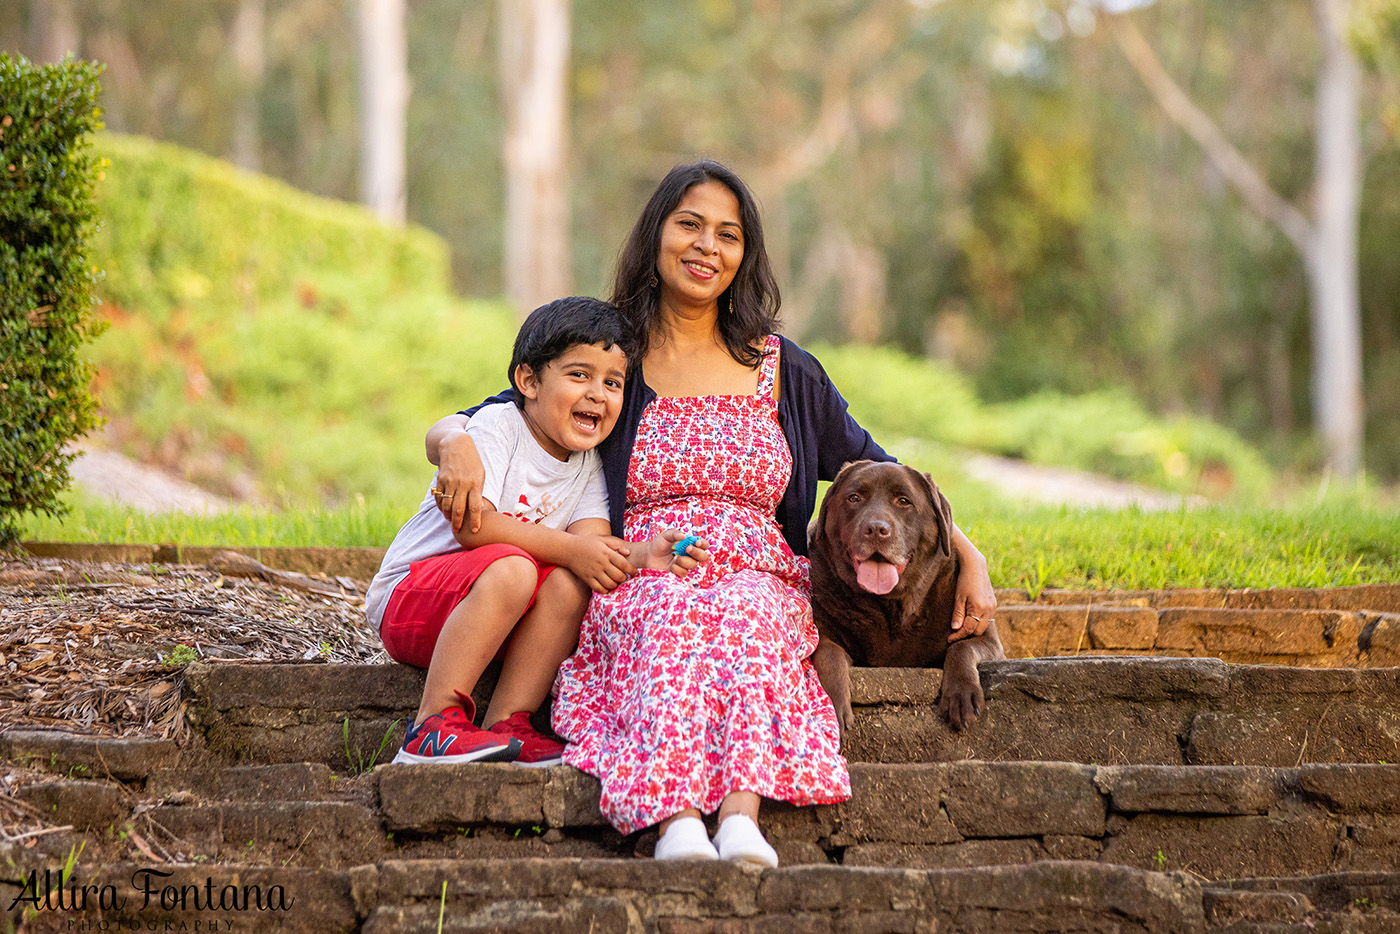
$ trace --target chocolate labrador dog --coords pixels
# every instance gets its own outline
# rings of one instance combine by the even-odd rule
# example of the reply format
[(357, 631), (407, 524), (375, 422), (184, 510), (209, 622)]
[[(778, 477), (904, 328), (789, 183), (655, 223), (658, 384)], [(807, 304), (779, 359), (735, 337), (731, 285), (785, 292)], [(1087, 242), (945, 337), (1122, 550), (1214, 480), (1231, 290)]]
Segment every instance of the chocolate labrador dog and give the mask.
[(827, 493), (809, 537), (814, 617), (821, 638), (812, 658), (822, 684), (833, 701), (842, 733), (854, 726), (849, 667), (941, 667), (944, 673), (938, 709), (955, 731), (965, 728), (981, 713), (984, 700), (977, 669), (979, 661), (1005, 658), (993, 621), (983, 634), (950, 642), (958, 562), (951, 545), (951, 507), (929, 475), (900, 464), (856, 460), (841, 469)]

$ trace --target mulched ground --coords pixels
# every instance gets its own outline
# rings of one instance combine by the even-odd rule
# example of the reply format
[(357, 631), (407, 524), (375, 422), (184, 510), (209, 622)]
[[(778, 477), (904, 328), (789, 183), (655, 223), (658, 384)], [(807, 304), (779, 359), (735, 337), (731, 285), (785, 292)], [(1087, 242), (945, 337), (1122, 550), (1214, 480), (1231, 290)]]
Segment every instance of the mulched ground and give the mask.
[(0, 725), (50, 727), (95, 736), (185, 738), (183, 665), (196, 659), (311, 660), (341, 663), (384, 662), (381, 643), (364, 621), (362, 582), (273, 572), (245, 559), (204, 566), (105, 564), (11, 557), (0, 562)]
[[(53, 728), (91, 736), (187, 739), (184, 667), (200, 657), (239, 660), (321, 660), (338, 663), (386, 662), (379, 639), (364, 621), (362, 582), (273, 571), (238, 555), (227, 555), (207, 566), (104, 564), (49, 559), (0, 557), (0, 728)], [(31, 847), (67, 827), (52, 827), (46, 816), (14, 794), (22, 786), (53, 777), (44, 772), (11, 766), (0, 773), (0, 841)], [(132, 827), (129, 840), (117, 846), (132, 858), (159, 859), (160, 836), (148, 828), (145, 838)]]

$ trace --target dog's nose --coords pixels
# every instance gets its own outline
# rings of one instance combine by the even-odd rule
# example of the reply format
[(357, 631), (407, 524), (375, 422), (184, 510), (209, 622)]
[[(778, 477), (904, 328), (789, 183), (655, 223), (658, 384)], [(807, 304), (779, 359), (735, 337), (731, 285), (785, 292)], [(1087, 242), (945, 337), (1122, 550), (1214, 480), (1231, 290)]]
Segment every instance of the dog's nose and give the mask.
[(868, 520), (865, 526), (865, 537), (888, 538), (891, 534), (892, 530), (890, 525), (887, 521), (878, 519)]

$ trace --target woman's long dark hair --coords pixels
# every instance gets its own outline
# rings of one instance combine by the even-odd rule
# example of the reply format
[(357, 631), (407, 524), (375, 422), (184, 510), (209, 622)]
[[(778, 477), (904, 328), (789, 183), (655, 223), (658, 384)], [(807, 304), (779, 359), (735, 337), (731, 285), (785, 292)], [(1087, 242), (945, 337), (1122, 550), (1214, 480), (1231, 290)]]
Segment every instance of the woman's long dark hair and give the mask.
[(765, 248), (761, 220), (756, 200), (742, 180), (727, 167), (710, 159), (677, 166), (663, 178), (645, 206), (622, 249), (617, 263), (611, 300), (638, 330), (644, 355), (660, 321), (660, 287), (652, 286), (664, 223), (691, 187), (714, 180), (728, 188), (738, 200), (744, 245), (743, 259), (733, 281), (719, 299), (718, 330), (731, 356), (746, 367), (757, 367), (765, 353), (754, 344), (777, 330), (780, 295)]

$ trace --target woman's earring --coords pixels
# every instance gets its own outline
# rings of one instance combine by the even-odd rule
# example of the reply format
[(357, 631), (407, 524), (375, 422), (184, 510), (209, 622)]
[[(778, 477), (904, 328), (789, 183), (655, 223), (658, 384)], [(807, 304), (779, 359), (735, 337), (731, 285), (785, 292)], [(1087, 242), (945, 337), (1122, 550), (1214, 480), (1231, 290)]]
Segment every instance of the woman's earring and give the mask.
[(649, 288), (656, 288), (658, 285), (658, 280), (657, 276), (653, 273), (650, 277), (648, 284)]

